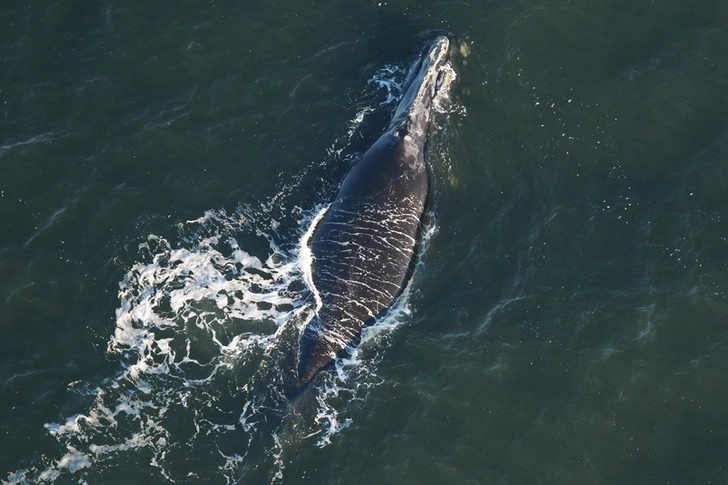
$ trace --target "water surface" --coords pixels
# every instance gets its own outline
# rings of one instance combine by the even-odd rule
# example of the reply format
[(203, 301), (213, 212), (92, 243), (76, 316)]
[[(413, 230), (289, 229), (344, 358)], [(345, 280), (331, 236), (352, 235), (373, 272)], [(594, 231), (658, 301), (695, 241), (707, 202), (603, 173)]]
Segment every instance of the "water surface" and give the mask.
[[(728, 60), (725, 2), (621, 1), (616, 0), (463, 2), (232, 2), (124, 4), (105, 0), (37, 5), (9, 1), (0, 15), (0, 216), (0, 285), (2, 338), (0, 357), (0, 478), (10, 483), (341, 483), (724, 483), (728, 478), (727, 314)], [(440, 29), (454, 33), (471, 51), (458, 61), (457, 109), (442, 121), (429, 148), (436, 177), (433, 229), (408, 294), (392, 317), (375, 330), (352, 361), (341, 363), (312, 410), (320, 420), (298, 424), (275, 413), (252, 413), (267, 395), (264, 351), (279, 325), (304, 306), (306, 289), (300, 285), (297, 245), (312, 216), (329, 198), (357, 154), (384, 128), (401, 71), (424, 42)]]

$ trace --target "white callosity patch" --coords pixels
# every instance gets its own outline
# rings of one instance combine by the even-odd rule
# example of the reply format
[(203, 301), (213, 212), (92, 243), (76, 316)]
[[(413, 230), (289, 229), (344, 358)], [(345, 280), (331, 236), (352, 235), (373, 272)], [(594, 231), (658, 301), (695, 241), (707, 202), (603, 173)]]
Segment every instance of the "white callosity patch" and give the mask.
[[(442, 69), (439, 79), (437, 81), (437, 93), (433, 101), (433, 107), (434, 111), (440, 114), (447, 115), (451, 114), (453, 107), (452, 99), (450, 95), (457, 80), (458, 75), (451, 63), (447, 63)], [(465, 108), (459, 105), (458, 109), (463, 109)]]

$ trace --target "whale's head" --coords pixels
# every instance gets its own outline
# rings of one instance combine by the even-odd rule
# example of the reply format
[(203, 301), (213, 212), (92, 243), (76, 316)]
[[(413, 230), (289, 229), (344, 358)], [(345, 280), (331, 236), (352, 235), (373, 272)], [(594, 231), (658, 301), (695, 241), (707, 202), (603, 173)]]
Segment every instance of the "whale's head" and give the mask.
[(452, 40), (446, 36), (439, 35), (428, 43), (414, 63), (410, 67), (407, 78), (405, 92), (395, 112), (392, 122), (391, 128), (404, 126), (411, 135), (419, 135), (424, 139), (428, 130), (431, 113), (438, 100), (448, 96), (450, 88), (455, 77), (455, 72), (450, 62)]

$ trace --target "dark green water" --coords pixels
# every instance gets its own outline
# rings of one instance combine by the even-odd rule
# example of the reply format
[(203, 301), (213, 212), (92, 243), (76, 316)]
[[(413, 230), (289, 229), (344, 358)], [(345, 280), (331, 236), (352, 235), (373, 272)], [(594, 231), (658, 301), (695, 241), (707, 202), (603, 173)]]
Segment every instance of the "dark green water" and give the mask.
[[(0, 477), (6, 483), (164, 483), (619, 484), (700, 484), (728, 482), (728, 59), (727, 2), (586, 0), (459, 2), (365, 2), (40, 2), (5, 2), (0, 10), (0, 323)], [(449, 30), (469, 46), (470, 55), (458, 60), (457, 106), (432, 137), (431, 160), (436, 173), (435, 228), (400, 313), (366, 341), (356, 358), (329, 375), (313, 411), (320, 420), (297, 426), (274, 409), (256, 408), (268, 391), (265, 351), (277, 326), (304, 302), (294, 249), (307, 223), (349, 168), (351, 160), (387, 122), (386, 92), (374, 83), (389, 65), (403, 68), (434, 30)]]

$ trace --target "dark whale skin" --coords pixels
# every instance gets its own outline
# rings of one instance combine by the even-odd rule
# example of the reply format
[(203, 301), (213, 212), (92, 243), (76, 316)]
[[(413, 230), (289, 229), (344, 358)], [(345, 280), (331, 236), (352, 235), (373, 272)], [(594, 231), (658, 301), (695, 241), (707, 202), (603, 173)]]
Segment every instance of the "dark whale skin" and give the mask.
[(365, 153), (344, 179), (334, 200), (318, 222), (308, 242), (312, 258), (310, 274), (317, 305), (316, 312), (301, 333), (298, 352), (297, 381), (289, 394), (295, 397), (322, 368), (327, 366), (349, 346), (358, 342), (362, 329), (384, 314), (404, 288), (411, 274), (430, 188), (430, 173), (424, 155), (433, 101), (438, 92), (442, 71), (448, 61), (450, 40), (440, 35), (428, 45), (409, 71), (410, 83), (387, 129)]

